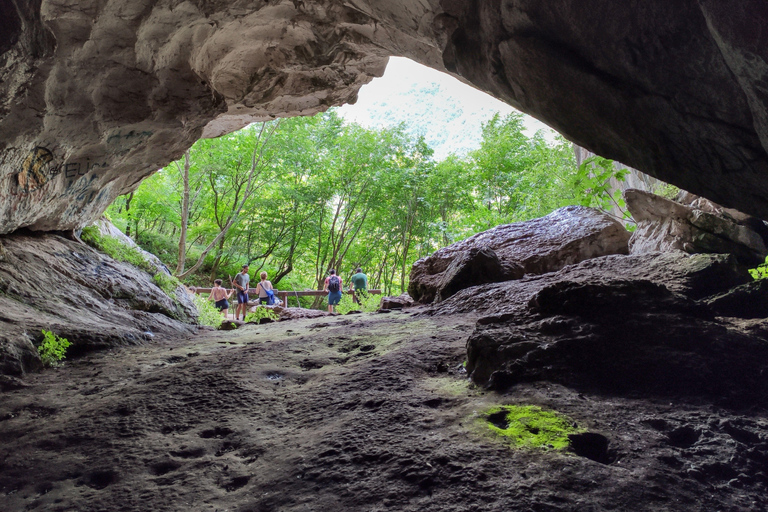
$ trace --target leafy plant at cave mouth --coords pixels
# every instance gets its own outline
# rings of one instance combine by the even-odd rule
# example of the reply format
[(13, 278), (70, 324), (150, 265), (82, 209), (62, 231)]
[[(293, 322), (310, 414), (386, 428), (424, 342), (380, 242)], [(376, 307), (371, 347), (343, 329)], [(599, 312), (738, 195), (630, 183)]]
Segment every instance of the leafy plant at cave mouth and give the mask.
[[(612, 212), (615, 208), (621, 216), (616, 219), (625, 223), (625, 227), (631, 231), (635, 228), (634, 223), (623, 199), (621, 189), (617, 188), (611, 192), (613, 186), (611, 182), (624, 182), (629, 172), (626, 168), (617, 169), (614, 165), (614, 161), (595, 155), (584, 160), (574, 175), (569, 178), (568, 186), (576, 201), (583, 206), (596, 208), (611, 216), (616, 217)], [(561, 206), (565, 206), (571, 201), (565, 201)]]
[(37, 348), (42, 361), (45, 366), (54, 366), (60, 361), (65, 358), (66, 350), (72, 344), (65, 338), (61, 337), (50, 331), (42, 330), (42, 333), (44, 337), (42, 344)]
[(279, 315), (269, 308), (262, 306), (256, 308), (253, 312), (247, 314), (245, 320), (247, 322), (251, 322), (260, 323), (262, 319), (266, 318), (273, 321), (279, 321)]
[(202, 295), (194, 294), (193, 299), (198, 312), (198, 324), (214, 327), (219, 327), (224, 319), (221, 312), (218, 310), (212, 302)]
[(515, 405), (493, 407), (485, 411), (481, 417), (491, 431), (509, 441), (512, 446), (524, 448), (546, 448), (561, 450), (568, 448), (569, 444), (568, 434), (583, 433), (585, 429), (580, 428), (569, 418), (556, 412), (545, 410), (537, 406), (527, 405), (523, 406)]
[(758, 280), (768, 278), (768, 258), (767, 256), (764, 263), (759, 265), (753, 269), (749, 269), (750, 274), (754, 280)]

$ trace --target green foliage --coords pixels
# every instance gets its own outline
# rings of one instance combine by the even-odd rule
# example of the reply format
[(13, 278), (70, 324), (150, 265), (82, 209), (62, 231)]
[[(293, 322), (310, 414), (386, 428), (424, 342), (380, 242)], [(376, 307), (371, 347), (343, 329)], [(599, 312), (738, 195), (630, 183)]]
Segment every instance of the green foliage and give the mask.
[(158, 271), (153, 277), (153, 282), (168, 295), (172, 297), (175, 296), (176, 291), (178, 287), (182, 286), (182, 284), (177, 278), (166, 273), (162, 271)]
[(768, 258), (767, 256), (764, 263), (759, 265), (753, 269), (749, 269), (750, 274), (754, 280), (758, 280), (768, 278)]
[[(255, 193), (248, 198), (224, 237), (213, 247), (196, 274), (185, 277), (184, 283), (199, 286), (220, 277), (226, 284), (246, 261), (255, 281), (259, 271), (267, 271), (273, 284), (287, 290), (320, 289), (330, 267), (347, 277), (360, 265), (369, 276), (369, 286), (391, 296), (406, 290), (412, 262), (440, 248), (498, 224), (527, 220), (547, 214), (564, 204), (581, 204), (583, 193), (594, 190), (582, 184), (581, 192), (569, 189), (577, 171), (571, 143), (562, 138), (551, 141), (539, 134), (527, 138), (521, 115), (497, 116), (484, 125), (482, 146), (466, 157), (452, 156), (441, 162), (434, 162), (431, 149), (421, 137), (409, 135), (404, 126), (373, 130), (354, 124), (346, 124), (332, 111), (314, 116), (285, 119), (277, 126), (268, 145), (264, 145), (261, 163), (255, 178)], [(219, 138), (200, 140), (189, 150), (189, 167), (182, 158), (144, 180), (132, 195), (119, 198), (108, 210), (118, 228), (131, 228), (132, 237), (143, 247), (161, 257), (170, 268), (177, 268), (184, 177), (188, 168), (189, 206), (185, 268), (189, 268), (224, 227), (241, 200), (257, 134), (252, 127)], [(319, 307), (323, 299), (303, 299), (302, 306)]]
[(612, 182), (623, 182), (630, 171), (624, 168), (616, 169), (613, 161), (598, 156), (594, 156), (584, 160), (576, 172), (569, 180), (569, 187), (573, 197), (578, 204), (599, 209), (605, 212), (609, 212), (615, 208), (619, 210), (623, 219), (629, 219), (631, 215), (627, 212), (625, 202), (621, 194), (621, 190), (617, 189), (612, 192), (613, 186)]
[(98, 250), (106, 254), (115, 260), (128, 263), (137, 267), (151, 274), (156, 272), (155, 267), (149, 263), (138, 248), (129, 246), (123, 243), (117, 238), (106, 235), (102, 235), (97, 227), (93, 226), (83, 228), (81, 235), (81, 240)]
[(42, 333), (44, 337), (42, 344), (37, 348), (42, 361), (45, 366), (54, 366), (61, 360), (65, 358), (65, 354), (67, 349), (71, 344), (68, 340), (57, 335), (50, 331), (42, 330)]
[(374, 312), (378, 310), (381, 300), (380, 296), (362, 292), (357, 292), (358, 296), (360, 300), (360, 304), (355, 303), (352, 298), (352, 295), (345, 292), (336, 308), (336, 312), (342, 314), (346, 314), (351, 311)]
[(193, 300), (198, 312), (198, 320), (199, 324), (214, 327), (219, 327), (223, 320), (222, 313), (215, 307), (214, 303), (201, 295), (197, 294), (193, 294)]
[(270, 308), (263, 306), (258, 306), (254, 311), (247, 314), (245, 320), (247, 322), (252, 322), (259, 323), (262, 319), (266, 318), (275, 321), (279, 321), (279, 315), (274, 311)]
[(681, 189), (673, 185), (665, 183), (662, 183), (654, 188), (653, 193), (670, 200), (672, 200), (677, 196)]
[(585, 431), (583, 429), (577, 428), (572, 420), (556, 412), (544, 410), (537, 406), (525, 406), (508, 405), (493, 407), (487, 410), (481, 415), (482, 419), (493, 433), (503, 437), (510, 442), (512, 446), (524, 448), (552, 448), (558, 450), (563, 450), (569, 446), (568, 435)]

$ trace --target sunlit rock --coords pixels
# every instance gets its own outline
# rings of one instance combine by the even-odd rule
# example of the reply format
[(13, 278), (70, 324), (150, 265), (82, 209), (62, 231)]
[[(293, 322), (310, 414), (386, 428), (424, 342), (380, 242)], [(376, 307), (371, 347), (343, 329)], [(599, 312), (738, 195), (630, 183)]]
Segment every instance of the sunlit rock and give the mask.
[(556, 271), (565, 266), (596, 257), (611, 254), (625, 254), (628, 250), (627, 245), (630, 235), (620, 223), (611, 217), (594, 209), (570, 205), (544, 217), (514, 224), (503, 225), (478, 234), (439, 250), (430, 256), (419, 260), (413, 265), (408, 292), (416, 301), (424, 303), (446, 299), (460, 290), (481, 284), (506, 281), (520, 278), (525, 274), (539, 274)]
[(630, 253), (635, 254), (650, 252), (680, 250), (690, 253), (719, 253), (735, 255), (742, 264), (754, 266), (763, 262), (768, 252), (762, 234), (766, 232), (766, 226), (759, 220), (743, 214), (718, 208), (707, 200), (704, 204), (698, 200), (689, 205), (682, 204), (651, 193), (632, 189), (624, 191), (627, 208), (637, 223), (637, 227), (630, 241)]

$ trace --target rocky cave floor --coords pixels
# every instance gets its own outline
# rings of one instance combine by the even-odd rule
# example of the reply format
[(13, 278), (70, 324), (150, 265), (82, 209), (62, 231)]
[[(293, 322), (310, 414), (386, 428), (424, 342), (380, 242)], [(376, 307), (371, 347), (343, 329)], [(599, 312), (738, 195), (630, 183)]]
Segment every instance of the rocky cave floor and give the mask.
[[(0, 510), (89, 511), (313, 511), (356, 510), (532, 511), (675, 510), (716, 511), (766, 510), (768, 506), (768, 415), (763, 407), (733, 410), (712, 399), (607, 395), (545, 382), (519, 383), (503, 394), (471, 386), (462, 366), (476, 317), (469, 315), (428, 316), (417, 308), (388, 314), (364, 314), (246, 326), (236, 331), (203, 331), (191, 337), (91, 353), (24, 379), (29, 386), (4, 392), (0, 406)], [(535, 404), (564, 413), (580, 425), (609, 438), (610, 463), (600, 463), (568, 452), (513, 450), (492, 436), (478, 412), (497, 404)]]

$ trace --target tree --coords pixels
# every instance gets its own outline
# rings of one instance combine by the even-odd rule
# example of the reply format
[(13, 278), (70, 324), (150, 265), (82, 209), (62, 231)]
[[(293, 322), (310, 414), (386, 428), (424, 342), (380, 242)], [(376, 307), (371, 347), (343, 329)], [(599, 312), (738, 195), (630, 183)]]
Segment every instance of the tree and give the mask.
[[(208, 254), (218, 243), (224, 239), (245, 205), (251, 197), (256, 187), (257, 181), (261, 175), (264, 153), (270, 138), (279, 125), (279, 121), (261, 123), (257, 129), (249, 128), (238, 133), (238, 137), (243, 137), (244, 149), (250, 147), (250, 165), (245, 164), (245, 153), (214, 152), (213, 148), (219, 143), (220, 139), (205, 141), (211, 144), (202, 144), (200, 149), (203, 154), (201, 165), (208, 181), (212, 201), (213, 217), (218, 228), (218, 233), (203, 250), (195, 263), (187, 270), (177, 274), (177, 278), (182, 279), (199, 268)], [(226, 158), (223, 162), (216, 159), (214, 155)]]

